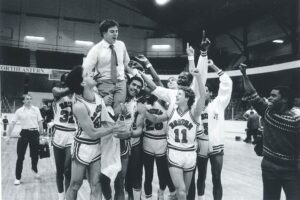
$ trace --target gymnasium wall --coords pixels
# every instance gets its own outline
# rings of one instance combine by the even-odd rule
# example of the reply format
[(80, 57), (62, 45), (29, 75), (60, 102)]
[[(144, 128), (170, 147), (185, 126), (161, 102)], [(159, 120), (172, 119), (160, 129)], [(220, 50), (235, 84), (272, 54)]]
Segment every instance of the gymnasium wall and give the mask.
[[(119, 38), (126, 43), (129, 52), (142, 52), (146, 49), (144, 39), (156, 29), (157, 24), (151, 20), (136, 12), (132, 11), (132, 7), (125, 1), (91, 0), (16, 0), (1, 0), (2, 8), (1, 12), (2, 24), (0, 25), (1, 35), (0, 44), (22, 48), (28, 48), (34, 50), (39, 49), (45, 50), (69, 52), (86, 54), (91, 46), (79, 46), (74, 43), (75, 40), (84, 40), (96, 43), (101, 39), (100, 34), (98, 29), (99, 21), (108, 18), (117, 20), (120, 24), (120, 33)], [(37, 44), (28, 43), (25, 38), (26, 35), (37, 36), (41, 36), (45, 37), (45, 41)]]

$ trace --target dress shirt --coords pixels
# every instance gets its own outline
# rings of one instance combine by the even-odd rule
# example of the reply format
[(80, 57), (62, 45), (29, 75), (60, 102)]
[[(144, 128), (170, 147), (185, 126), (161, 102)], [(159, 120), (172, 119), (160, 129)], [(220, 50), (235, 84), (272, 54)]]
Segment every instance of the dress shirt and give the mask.
[[(83, 68), (86, 70), (91, 71), (96, 67), (98, 71), (101, 75), (101, 80), (104, 80), (111, 79), (111, 53), (110, 44), (103, 39), (103, 40), (98, 43), (94, 46), (91, 49), (88, 53), (83, 63)], [(127, 66), (130, 60), (125, 44), (121, 41), (117, 40), (113, 45), (117, 55), (117, 64), (118, 62), (117, 71), (117, 79), (120, 80), (124, 80), (125, 78), (125, 66)]]
[(43, 120), (39, 108), (34, 106), (30, 106), (30, 108), (28, 108), (24, 106), (23, 106), (17, 110), (14, 117), (12, 121), (15, 122), (19, 121), (21, 126), (21, 129), (32, 129), (34, 128), (39, 129), (39, 125), (38, 122)]

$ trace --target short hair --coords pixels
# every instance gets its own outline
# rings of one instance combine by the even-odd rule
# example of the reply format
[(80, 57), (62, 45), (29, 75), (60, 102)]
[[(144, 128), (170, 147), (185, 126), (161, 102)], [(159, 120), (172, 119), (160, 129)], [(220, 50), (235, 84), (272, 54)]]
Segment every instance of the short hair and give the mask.
[(27, 93), (28, 94), (23, 94), (22, 97), (22, 101), (24, 101), (27, 96), (31, 97), (32, 99), (32, 96), (31, 95)]
[(184, 94), (185, 92), (185, 97), (189, 98), (188, 99), (187, 106), (188, 104), (188, 106), (190, 110), (195, 101), (195, 94), (191, 88), (186, 86), (179, 86), (178, 88), (179, 90), (183, 90)]
[(135, 76), (131, 77), (128, 81), (128, 85), (129, 85), (133, 82), (132, 81), (136, 80), (140, 82), (142, 86), (143, 89), (144, 85), (144, 81), (141, 77), (137, 76)]
[(291, 109), (294, 105), (294, 95), (292, 91), (289, 87), (280, 85), (281, 86), (277, 86), (272, 89), (274, 90), (278, 90), (282, 98), (286, 98), (287, 99), (287, 103), (288, 109)]
[[(190, 72), (184, 71), (182, 71), (179, 75), (178, 77), (181, 75), (183, 75), (187, 77), (188, 81), (188, 86), (190, 86), (192, 84), (193, 80), (193, 76)], [(179, 78), (177, 78), (177, 82), (178, 80)]]
[(103, 33), (108, 31), (108, 29), (115, 26), (119, 27), (118, 21), (117, 23), (115, 20), (107, 19), (106, 20), (102, 20), (104, 21), (100, 22), (99, 26), (99, 29), (101, 37), (103, 37)]
[(62, 74), (60, 80), (61, 82), (65, 82), (68, 75), (68, 72), (66, 72)]
[(72, 70), (68, 75), (65, 82), (66, 86), (69, 88), (72, 93), (81, 94), (83, 94), (83, 86), (82, 88), (81, 84), (83, 80), (83, 78), (82, 76), (83, 70), (82, 66), (75, 66)]

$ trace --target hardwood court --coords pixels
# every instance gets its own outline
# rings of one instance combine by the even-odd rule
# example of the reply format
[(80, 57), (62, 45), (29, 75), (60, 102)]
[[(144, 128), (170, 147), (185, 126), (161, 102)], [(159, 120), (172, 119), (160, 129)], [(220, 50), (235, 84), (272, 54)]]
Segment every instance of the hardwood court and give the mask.
[[(262, 183), (260, 165), (261, 157), (257, 157), (253, 149), (253, 145), (244, 143), (243, 141), (235, 141), (235, 136), (238, 135), (244, 137), (241, 133), (226, 133), (226, 137), (224, 161), (222, 174), (223, 192), (223, 200), (262, 200)], [(2, 157), (2, 200), (39, 200), (43, 199), (48, 200), (57, 200), (57, 193), (55, 181), (55, 166), (52, 151), (51, 154), (51, 158), (39, 160), (38, 168), (41, 176), (41, 179), (35, 179), (31, 173), (31, 169), (29, 153), (29, 149), (28, 148), (25, 158), (21, 185), (17, 186), (13, 184), (15, 178), (16, 148), (17, 138), (12, 138), (8, 146), (2, 139), (1, 153)], [(210, 166), (208, 166), (208, 173), (206, 183), (206, 199), (209, 200), (213, 199), (212, 194), (212, 188)], [(85, 180), (84, 183), (79, 193), (78, 198), (80, 200), (89, 200), (89, 187)], [(156, 171), (155, 173), (153, 183), (153, 199), (157, 198), (158, 181)], [(165, 199), (167, 199), (168, 190), (165, 193)]]

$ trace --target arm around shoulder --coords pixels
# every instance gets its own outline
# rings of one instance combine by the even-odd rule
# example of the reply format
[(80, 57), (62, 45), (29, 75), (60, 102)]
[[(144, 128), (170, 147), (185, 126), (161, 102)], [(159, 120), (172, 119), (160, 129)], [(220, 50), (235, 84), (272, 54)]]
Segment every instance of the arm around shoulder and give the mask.
[(113, 130), (113, 126), (105, 127), (95, 128), (93, 123), (90, 117), (86, 108), (83, 103), (79, 102), (76, 102), (73, 106), (73, 112), (76, 117), (78, 122), (78, 126), (84, 131), (93, 139), (97, 139), (106, 135), (111, 134)]

